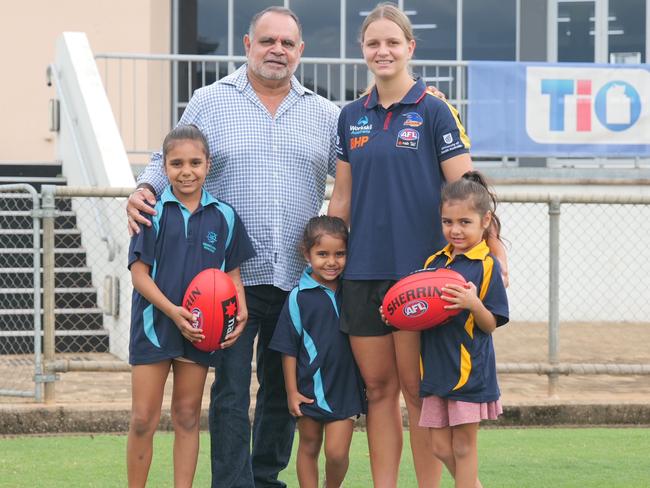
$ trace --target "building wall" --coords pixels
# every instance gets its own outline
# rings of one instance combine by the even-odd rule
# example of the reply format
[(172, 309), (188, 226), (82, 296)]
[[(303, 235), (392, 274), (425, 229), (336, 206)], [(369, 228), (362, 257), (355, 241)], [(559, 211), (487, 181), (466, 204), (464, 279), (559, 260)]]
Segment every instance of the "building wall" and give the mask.
[(56, 39), (63, 31), (81, 31), (87, 34), (93, 52), (132, 52), (169, 53), (171, 44), (171, 0), (55, 0), (23, 0), (3, 3), (0, 19), (0, 43), (4, 68), (0, 91), (0, 160), (53, 160), (55, 152), (53, 134), (49, 131), (48, 116), (48, 99), (55, 97), (55, 89), (46, 85), (46, 67), (53, 61)]

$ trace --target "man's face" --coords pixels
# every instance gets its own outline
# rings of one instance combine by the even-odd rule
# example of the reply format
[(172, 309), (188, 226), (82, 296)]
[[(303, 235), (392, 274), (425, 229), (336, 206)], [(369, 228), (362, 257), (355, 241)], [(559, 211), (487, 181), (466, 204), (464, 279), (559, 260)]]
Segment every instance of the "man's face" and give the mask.
[(304, 46), (299, 33), (298, 27), (295, 22), (290, 16), (275, 12), (270, 12), (263, 15), (257, 22), (251, 39), (248, 34), (244, 36), (244, 43), (248, 60), (249, 68), (253, 75), (262, 80), (289, 80), (297, 68)]

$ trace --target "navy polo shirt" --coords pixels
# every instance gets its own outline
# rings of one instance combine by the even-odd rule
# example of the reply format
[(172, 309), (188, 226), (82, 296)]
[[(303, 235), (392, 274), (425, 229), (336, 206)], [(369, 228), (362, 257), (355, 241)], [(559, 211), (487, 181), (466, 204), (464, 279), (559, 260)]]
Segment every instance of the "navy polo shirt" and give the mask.
[[(474, 324), (473, 316), (467, 310), (463, 310), (443, 325), (423, 331), (421, 338), (422, 360), (424, 372), (420, 389), (420, 396), (424, 397), (432, 395), (450, 399), (476, 403), (496, 401), (500, 396), (497, 380), (495, 355), (491, 333), (487, 334)], [(425, 268), (447, 268), (455, 270), (476, 285), (479, 296), (485, 306), (496, 318), (497, 327), (507, 324), (509, 317), (508, 301), (498, 262), (489, 252), (487, 244), (483, 241), (465, 254), (457, 255), (452, 261), (450, 245), (430, 257), (425, 264)]]
[[(152, 227), (141, 226), (141, 232), (132, 237), (129, 249), (128, 266), (138, 260), (150, 266), (150, 274), (161, 292), (173, 303), (180, 305), (186, 289), (192, 279), (201, 271), (208, 268), (218, 268), (225, 272), (231, 271), (255, 254), (245, 228), (233, 208), (223, 202), (219, 201), (203, 190), (200, 205), (192, 214), (174, 195), (169, 185), (164, 191), (155, 206), (157, 213), (152, 219)], [(182, 356), (204, 365), (212, 365), (215, 355), (200, 351), (184, 338), (172, 320), (150, 303), (134, 289), (132, 297), (130, 355), (130, 364), (148, 364)]]
[(365, 392), (362, 379), (353, 357), (348, 336), (339, 330), (340, 294), (316, 282), (311, 276), (309, 267), (302, 275), (298, 286), (291, 291), (280, 315), (269, 348), (297, 358), (297, 382), (298, 390), (302, 395), (315, 400), (312, 404), (301, 404), (301, 410), (304, 415), (322, 422), (345, 419), (365, 412)]
[(470, 144), (456, 111), (449, 103), (429, 94), (423, 81), (419, 79), (402, 100), (387, 109), (379, 105), (375, 87), (369, 94), (345, 106), (339, 118), (337, 145), (338, 159), (350, 163), (352, 176), (352, 195), (350, 219), (351, 230), (345, 278), (355, 280), (396, 280), (419, 268), (431, 249), (438, 249), (444, 246), (440, 220), (440, 190), (444, 180), (440, 163), (452, 157), (468, 152)]

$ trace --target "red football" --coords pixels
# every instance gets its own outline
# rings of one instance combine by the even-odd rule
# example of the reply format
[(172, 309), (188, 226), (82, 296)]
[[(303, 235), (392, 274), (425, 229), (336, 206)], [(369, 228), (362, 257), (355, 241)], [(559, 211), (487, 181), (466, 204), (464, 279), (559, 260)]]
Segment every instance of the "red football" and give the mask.
[(391, 325), (402, 330), (418, 331), (443, 324), (451, 317), (460, 313), (461, 309), (451, 310), (444, 309), (451, 303), (442, 299), (443, 294), (441, 290), (447, 284), (467, 285), (466, 280), (458, 272), (445, 268), (422, 270), (409, 275), (398, 281), (387, 291), (382, 304), (384, 316)]
[(202, 271), (196, 275), (187, 287), (183, 300), (183, 306), (195, 316), (197, 323), (197, 327), (203, 330), (204, 339), (192, 344), (199, 350), (209, 352), (219, 349), (226, 335), (235, 328), (238, 309), (237, 292), (235, 285), (230, 276), (217, 268), (210, 268)]

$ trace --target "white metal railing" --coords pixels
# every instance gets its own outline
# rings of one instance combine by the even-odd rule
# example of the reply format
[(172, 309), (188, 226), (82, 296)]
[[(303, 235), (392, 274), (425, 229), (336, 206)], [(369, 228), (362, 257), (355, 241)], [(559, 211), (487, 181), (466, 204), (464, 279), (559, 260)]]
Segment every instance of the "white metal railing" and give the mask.
[[(246, 62), (245, 56), (226, 56), (108, 53), (94, 55), (127, 150), (130, 155), (145, 155), (159, 148), (160, 142), (168, 130), (175, 125), (195, 90), (227, 75)], [(303, 85), (341, 106), (356, 98), (369, 84), (371, 77), (363, 59), (303, 57), (295, 75)], [(460, 61), (435, 61), (413, 60), (411, 66), (414, 74), (421, 77), (429, 84), (437, 86), (459, 110), (461, 116), (465, 121), (467, 108), (467, 63)]]

